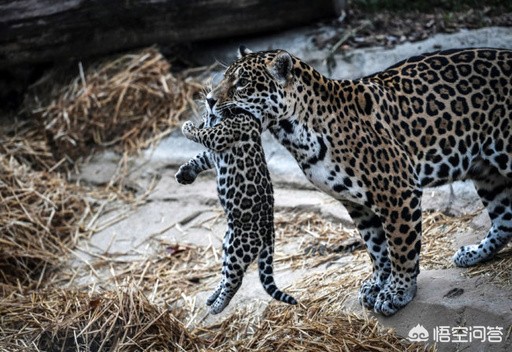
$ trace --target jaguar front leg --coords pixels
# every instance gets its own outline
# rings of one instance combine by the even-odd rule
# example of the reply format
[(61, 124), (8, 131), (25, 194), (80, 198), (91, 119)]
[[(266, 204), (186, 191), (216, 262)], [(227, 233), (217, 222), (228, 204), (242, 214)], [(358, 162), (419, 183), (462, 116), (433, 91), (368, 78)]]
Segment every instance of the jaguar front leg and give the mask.
[(186, 163), (180, 166), (178, 171), (175, 176), (178, 183), (183, 184), (190, 184), (194, 182), (198, 174), (202, 172), (213, 168), (214, 166), (212, 153), (209, 151), (203, 151), (198, 154), (193, 158)]
[(386, 238), (379, 216), (368, 207), (352, 203), (344, 202), (344, 205), (349, 213), (365, 243), (369, 255), (371, 259), (373, 272), (371, 278), (362, 283), (359, 293), (359, 303), (368, 309), (373, 309), (378, 295), (386, 283), (391, 271), (391, 263), (388, 256), (388, 252)]
[(422, 222), (421, 205), (421, 191), (403, 191), (396, 196), (396, 201), (400, 199), (399, 203), (403, 203), (401, 208), (380, 209), (380, 215), (386, 237), (391, 265), (391, 273), (387, 280), (385, 285), (378, 294), (374, 307), (375, 312), (388, 316), (395, 314), (397, 311), (406, 305), (414, 298), (417, 288), (417, 276), (419, 273), (419, 258), (421, 247)]
[(227, 119), (222, 121), (214, 127), (203, 128), (199, 129), (190, 121), (186, 121), (182, 126), (182, 132), (185, 137), (197, 143), (201, 144), (205, 147), (215, 152), (221, 152), (230, 147), (242, 138), (243, 132), (249, 127), (244, 127), (243, 123), (244, 119), (240, 118), (241, 121), (237, 121), (232, 119)]

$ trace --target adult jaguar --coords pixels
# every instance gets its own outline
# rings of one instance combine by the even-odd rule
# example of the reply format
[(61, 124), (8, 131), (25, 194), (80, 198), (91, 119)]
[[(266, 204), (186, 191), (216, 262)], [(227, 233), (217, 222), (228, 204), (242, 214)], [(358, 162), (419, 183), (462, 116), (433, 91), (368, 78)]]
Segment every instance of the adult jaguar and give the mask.
[(512, 51), (496, 49), (466, 49), (442, 51), (413, 57), (375, 74), (357, 80), (333, 80), (325, 77), (301, 60), (282, 50), (253, 53), (241, 46), (238, 58), (225, 72), (224, 78), (206, 97), (207, 110), (220, 117), (228, 108), (237, 107), (249, 111), (261, 120), (263, 124), (294, 156), (308, 179), (321, 190), (339, 200), (346, 207), (364, 240), (373, 264), (373, 276), (360, 288), (359, 299), (364, 306), (384, 315), (392, 315), (415, 297), (421, 244), (421, 196), (423, 187), (440, 185), (459, 180), (472, 179), (492, 221), (492, 227), (480, 244), (461, 247), (454, 256), (455, 264), (462, 267), (470, 266), (488, 259), (505, 246), (512, 236)]
[(236, 110), (225, 114), (220, 119), (212, 115), (207, 116), (203, 128), (196, 128), (192, 122), (188, 121), (182, 127), (183, 134), (188, 138), (209, 148), (181, 166), (176, 176), (178, 182), (184, 184), (192, 183), (200, 172), (213, 168), (216, 168), (218, 197), (227, 217), (227, 229), (223, 243), (223, 256), (222, 279), (214, 293), (207, 300), (207, 304), (210, 308), (210, 313), (217, 314), (224, 310), (241, 286), (244, 274), (250, 264), (258, 257), (259, 277), (265, 291), (276, 300), (291, 304), (297, 304), (295, 299), (277, 288), (273, 277), (274, 229), (274, 207), (273, 188), (265, 159), (261, 138), (261, 122), (247, 112)]

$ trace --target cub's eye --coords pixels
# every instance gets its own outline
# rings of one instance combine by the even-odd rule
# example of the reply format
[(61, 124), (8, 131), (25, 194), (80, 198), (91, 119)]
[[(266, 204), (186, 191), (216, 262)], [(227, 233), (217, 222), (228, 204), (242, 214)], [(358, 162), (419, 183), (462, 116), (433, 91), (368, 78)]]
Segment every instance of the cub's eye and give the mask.
[(245, 78), (240, 78), (237, 82), (236, 86), (240, 88), (246, 86), (248, 83), (249, 85), (249, 80)]

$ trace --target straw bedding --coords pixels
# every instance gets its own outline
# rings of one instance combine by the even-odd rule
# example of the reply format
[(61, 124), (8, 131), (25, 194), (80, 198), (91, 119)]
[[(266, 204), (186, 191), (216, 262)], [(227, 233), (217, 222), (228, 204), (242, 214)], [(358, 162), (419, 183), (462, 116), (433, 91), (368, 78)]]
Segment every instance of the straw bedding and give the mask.
[(32, 285), (40, 281), (47, 270), (61, 262), (62, 258), (67, 255), (69, 248), (73, 247), (83, 228), (84, 219), (90, 212), (91, 207), (89, 202), (83, 198), (83, 193), (79, 187), (69, 184), (59, 176), (45, 172), (31, 172), (28, 167), (20, 164), (12, 158), (0, 156), (0, 283), (4, 289), (11, 285)]
[(376, 320), (349, 313), (339, 312), (327, 309), (319, 304), (311, 305), (305, 300), (304, 305), (309, 307), (290, 308), (283, 305), (269, 305), (260, 320), (248, 336), (240, 338), (233, 336), (234, 332), (243, 330), (249, 326), (231, 326), (237, 322), (229, 319), (218, 325), (213, 329), (209, 326), (209, 333), (215, 336), (208, 346), (213, 350), (224, 351), (228, 350), (245, 351), (302, 351), (307, 352), (342, 351), (350, 352), (377, 351), (385, 352), (394, 351), (400, 352), (411, 351), (434, 351), (435, 349), (416, 344), (410, 344), (399, 337), (391, 330), (382, 329)]
[(175, 74), (170, 71), (171, 65), (154, 47), (91, 64), (87, 70), (81, 64), (78, 75), (73, 68), (74, 78), (69, 78), (70, 74), (58, 70), (50, 71), (45, 78), (33, 86), (26, 97), (20, 120), (9, 130), (3, 126), (0, 137), (0, 150), (3, 154), (12, 156), (36, 170), (68, 170), (76, 161), (86, 157), (95, 151), (110, 148), (131, 154), (152, 145), (171, 132), (179, 122), (185, 112), (196, 107), (192, 99), (203, 90), (203, 85), (198, 77), (201, 73), (208, 72), (208, 68), (194, 70), (193, 74)]
[[(25, 322), (32, 332), (37, 332), (38, 346), (44, 350), (66, 350), (73, 329), (84, 328), (89, 337), (73, 340), (76, 346), (89, 345), (89, 351), (100, 347), (104, 332), (96, 324), (115, 313), (128, 323), (138, 322), (126, 331), (123, 338), (118, 337), (112, 343), (122, 346), (150, 346), (143, 341), (153, 329), (154, 322), (161, 325), (156, 334), (162, 342), (171, 336), (172, 331), (180, 328), (178, 322), (147, 301), (141, 293), (122, 295), (120, 290), (89, 296), (80, 291), (54, 291), (63, 281), (58, 274), (78, 240), (88, 233), (91, 226), (98, 216), (95, 199), (113, 200), (107, 189), (89, 190), (66, 182), (65, 177), (54, 171), (66, 171), (78, 159), (100, 149), (113, 147), (125, 154), (135, 152), (154, 143), (170, 132), (185, 111), (191, 107), (192, 98), (203, 86), (195, 81), (175, 76), (169, 72), (170, 65), (156, 49), (150, 48), (93, 66), (56, 92), (52, 89), (42, 90), (47, 95), (26, 99), (49, 103), (35, 110), (28, 109), (30, 118), (18, 119), (0, 129), (0, 288), (3, 298), (0, 304), (0, 349), (35, 349), (31, 342), (35, 335), (24, 335), (15, 341), (16, 332)], [(95, 310), (83, 302), (114, 302), (110, 303)], [(74, 318), (80, 320), (75, 327), (67, 328), (61, 321), (74, 322)], [(183, 344), (180, 339), (160, 346), (171, 346), (175, 343)], [(50, 291), (43, 293), (37, 291), (44, 287)], [(129, 315), (135, 309), (141, 316)], [(120, 350), (110, 346), (107, 350)], [(120, 326), (116, 320), (113, 326)], [(142, 339), (135, 339), (138, 333)], [(101, 319), (94, 320), (97, 314)]]
[(2, 155), (16, 159), (21, 164), (27, 166), (34, 170), (44, 171), (51, 171), (60, 165), (55, 159), (50, 147), (47, 142), (45, 134), (41, 132), (36, 122), (32, 120), (15, 121), (12, 125), (4, 125), (0, 131), (0, 151)]
[[(221, 270), (220, 255), (215, 248), (206, 248), (189, 245), (181, 245), (161, 243), (159, 247), (160, 251), (151, 255), (151, 257), (126, 261), (115, 261), (108, 258), (101, 258), (91, 264), (93, 268), (102, 278), (102, 287), (115, 288), (118, 284), (128, 278), (137, 283), (137, 287), (150, 295), (152, 301), (158, 304), (164, 304), (171, 305), (182, 304), (183, 297), (191, 297), (211, 285), (217, 282)], [(76, 276), (77, 272), (68, 273), (68, 276)], [(89, 275), (87, 273), (78, 273), (79, 276)]]
[(512, 244), (510, 244), (500, 252), (490, 261), (468, 269), (464, 274), (470, 277), (483, 276), (490, 279), (489, 280), (494, 284), (509, 290), (512, 289)]
[(150, 48), (140, 52), (124, 55), (114, 60), (110, 60), (79, 74), (69, 85), (64, 86), (52, 102), (38, 111), (41, 123), (58, 158), (64, 157), (74, 160), (87, 155), (92, 151), (108, 147), (117, 146), (123, 150), (134, 151), (146, 147), (157, 138), (170, 133), (172, 127), (176, 126), (183, 113), (192, 106), (193, 96), (202, 89), (202, 85), (191, 80), (186, 80), (176, 77), (169, 72), (170, 65), (157, 49)]
[[(213, 249), (162, 243), (163, 252), (147, 260), (120, 263), (116, 258), (101, 258), (93, 265), (98, 272), (106, 267), (112, 275), (100, 281), (102, 291), (88, 294), (87, 289), (62, 289), (49, 286), (46, 290), (27, 292), (13, 291), (0, 302), (0, 345), (6, 349), (19, 350), (20, 346), (27, 346), (27, 350), (63, 350), (152, 351), (229, 351), (322, 351), (329, 350), (352, 351), (419, 351), (428, 350), (423, 346), (410, 344), (389, 331), (381, 329), (375, 320), (344, 312), (346, 302), (369, 273), (366, 254), (361, 251), (345, 254), (351, 257), (340, 272), (339, 267), (328, 268), (321, 274), (309, 275), (288, 290), (293, 294), (300, 293), (301, 305), (293, 308), (273, 301), (261, 314), (247, 308), (229, 315), (213, 325), (204, 325), (198, 322), (197, 305), (203, 305), (193, 298), (198, 291), (210, 288), (218, 279), (219, 259)], [(314, 214), (295, 214), (302, 222), (287, 225), (320, 233), (334, 226)], [(317, 263), (317, 256), (304, 256), (309, 265)], [(276, 256), (284, 262), (288, 260), (282, 252)], [(64, 282), (59, 282), (59, 286), (69, 286)]]
[(196, 345), (199, 340), (187, 331), (176, 316), (162, 308), (150, 303), (147, 298), (132, 286), (128, 285), (117, 289), (118, 290), (95, 294), (71, 290), (56, 290), (37, 292), (25, 296), (14, 293), (0, 301), (0, 346), (8, 350), (19, 351), (21, 346), (29, 350), (38, 350), (47, 352), (56, 351), (189, 351), (198, 349)]
[(55, 290), (39, 292), (24, 296), (14, 293), (0, 301), (0, 345), (4, 350), (51, 351), (73, 350), (90, 351), (311, 351), (432, 351), (436, 349), (406, 342), (390, 330), (382, 329), (374, 319), (340, 311), (318, 301), (304, 300), (302, 306), (294, 307), (276, 304), (269, 305), (261, 316), (246, 310), (237, 311), (218, 323), (194, 329), (188, 329), (181, 322), (184, 312), (177, 310), (171, 312), (152, 303), (132, 285), (128, 284), (100, 294), (93, 294), (71, 290)]

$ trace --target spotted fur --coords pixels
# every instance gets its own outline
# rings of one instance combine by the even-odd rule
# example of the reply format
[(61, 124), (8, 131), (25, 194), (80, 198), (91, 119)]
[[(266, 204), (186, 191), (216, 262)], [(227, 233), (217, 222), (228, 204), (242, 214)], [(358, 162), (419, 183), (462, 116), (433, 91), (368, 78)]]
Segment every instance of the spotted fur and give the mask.
[(282, 50), (254, 53), (242, 48), (238, 59), (226, 71), (223, 80), (207, 95), (207, 107), (213, 114), (222, 116), (226, 108), (236, 107), (251, 111), (294, 156), (308, 179), (321, 190), (339, 200), (348, 210), (364, 240), (373, 264), (373, 275), (360, 289), (359, 299), (363, 305), (385, 315), (392, 315), (412, 300), (416, 292), (422, 229), (421, 196), (424, 187), (441, 185), (458, 180), (472, 179), (492, 221), (492, 226), (488, 234), (479, 244), (461, 247), (454, 257), (455, 264), (462, 267), (470, 266), (489, 259), (512, 238), (512, 51), (496, 49), (467, 49), (443, 51), (412, 57), (376, 74), (355, 80), (333, 80), (325, 77), (301, 60)]
[(182, 128), (183, 134), (188, 138), (205, 146), (208, 150), (199, 154), (181, 167), (176, 175), (178, 182), (185, 184), (192, 183), (200, 172), (215, 167), (217, 174), (217, 186), (219, 198), (227, 216), (227, 229), (223, 243), (223, 260), (222, 279), (217, 288), (207, 301), (211, 313), (216, 314), (221, 312), (229, 303), (241, 285), (244, 273), (257, 256), (260, 280), (266, 292), (275, 299), (290, 304), (297, 304), (296, 300), (278, 289), (273, 278), (274, 226), (273, 199), (273, 188), (266, 164), (264, 152), (261, 142), (261, 123), (250, 114), (240, 111), (227, 114), (219, 123), (213, 115), (205, 120), (206, 128), (196, 128), (191, 121), (185, 123)]

